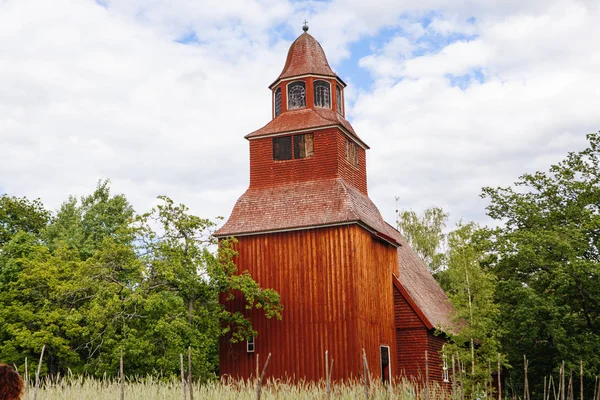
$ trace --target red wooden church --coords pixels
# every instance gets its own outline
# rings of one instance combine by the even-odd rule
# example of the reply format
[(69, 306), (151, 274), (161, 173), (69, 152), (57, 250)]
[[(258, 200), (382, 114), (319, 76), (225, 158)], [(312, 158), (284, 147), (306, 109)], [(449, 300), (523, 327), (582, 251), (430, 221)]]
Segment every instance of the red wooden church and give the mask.
[[(366, 166), (367, 144), (359, 137), (345, 117), (344, 96), (345, 83), (331, 69), (321, 46), (307, 31), (306, 25), (303, 32), (291, 45), (283, 70), (271, 85), (273, 110), (272, 120), (260, 129), (247, 135), (250, 147), (250, 182), (248, 190), (239, 198), (228, 221), (215, 235), (220, 238), (234, 236), (238, 239), (236, 263), (240, 271), (248, 270), (261, 286), (277, 290), (285, 307), (282, 320), (268, 319), (253, 310), (248, 314), (259, 335), (248, 343), (230, 343), (225, 337), (220, 344), (220, 374), (246, 379), (255, 373), (257, 353), (263, 361), (272, 354), (266, 375), (279, 378), (318, 380), (324, 377), (326, 349), (335, 361), (332, 378), (338, 380), (360, 377), (362, 370), (362, 349), (365, 350), (371, 372), (385, 381), (392, 376), (423, 377), (425, 373), (425, 350), (428, 350), (429, 374), (431, 380), (443, 381), (443, 361), (439, 352), (444, 344), (443, 336), (435, 336), (433, 330), (450, 326), (452, 309), (445, 294), (397, 230), (385, 222), (377, 208), (368, 196)], [(231, 309), (245, 312), (243, 299), (237, 298), (226, 305)]]

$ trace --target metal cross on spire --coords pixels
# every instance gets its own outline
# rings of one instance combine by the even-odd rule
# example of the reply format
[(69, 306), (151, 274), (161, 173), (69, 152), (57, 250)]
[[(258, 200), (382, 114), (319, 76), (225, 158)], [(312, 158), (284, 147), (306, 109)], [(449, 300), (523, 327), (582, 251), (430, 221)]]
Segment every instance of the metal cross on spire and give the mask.
[(308, 21), (305, 19), (303, 23), (304, 23), (303, 27), (302, 28), (304, 32), (307, 32), (309, 28), (308, 25)]

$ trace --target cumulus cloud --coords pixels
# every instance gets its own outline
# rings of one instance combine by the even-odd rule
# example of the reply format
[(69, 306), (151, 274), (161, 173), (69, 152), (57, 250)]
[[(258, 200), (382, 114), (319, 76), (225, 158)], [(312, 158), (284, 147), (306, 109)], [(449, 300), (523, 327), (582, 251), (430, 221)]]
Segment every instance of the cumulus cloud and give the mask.
[(202, 216), (228, 215), (235, 201), (248, 185), (248, 145), (242, 136), (264, 125), (271, 117), (271, 100), (267, 87), (281, 70), (289, 44), (299, 33), (300, 22), (306, 17), (316, 38), (321, 42), (334, 68), (349, 58), (352, 44), (368, 38), (374, 48), (353, 67), (368, 70), (373, 84), (347, 90), (349, 116), (357, 132), (372, 147), (368, 155), (369, 191), (386, 218), (393, 222), (396, 196), (400, 207), (420, 210), (433, 204), (446, 208), (455, 217), (484, 221), (485, 202), (478, 198), (482, 185), (509, 185), (521, 173), (545, 168), (568, 152), (584, 145), (584, 134), (598, 129), (600, 53), (594, 39), (600, 35), (596, 22), (600, 15), (597, 2), (576, 0), (483, 2), (427, 0), (420, 2), (389, 0), (366, 2), (359, 0), (306, 1), (252, 0), (222, 2), (111, 0), (83, 2), (72, 0), (8, 0), (0, 3), (0, 192), (39, 198), (55, 209), (68, 194), (88, 194), (97, 179), (110, 177), (115, 191), (125, 193), (139, 210), (150, 206), (158, 194), (168, 194)]
[[(398, 193), (401, 207), (421, 209), (431, 205), (441, 205), (451, 212), (455, 220), (462, 217), (485, 221), (482, 210), (486, 203), (476, 198), (482, 186), (510, 185), (522, 173), (545, 169), (562, 158), (567, 152), (583, 147), (585, 134), (598, 129), (598, 118), (600, 74), (599, 49), (593, 42), (600, 32), (597, 26), (598, 10), (577, 2), (559, 2), (541, 10), (517, 10), (507, 18), (477, 19), (478, 36), (471, 40), (456, 40), (438, 51), (410, 57), (400, 53), (390, 54), (384, 49), (361, 60), (361, 65), (371, 71), (377, 81), (372, 91), (361, 93), (353, 108), (354, 126), (360, 132), (369, 132), (371, 142), (388, 144), (374, 147), (370, 155), (370, 180), (373, 197), (383, 203), (388, 219), (392, 217), (392, 193)], [(394, 177), (386, 175), (385, 171), (397, 171)]]

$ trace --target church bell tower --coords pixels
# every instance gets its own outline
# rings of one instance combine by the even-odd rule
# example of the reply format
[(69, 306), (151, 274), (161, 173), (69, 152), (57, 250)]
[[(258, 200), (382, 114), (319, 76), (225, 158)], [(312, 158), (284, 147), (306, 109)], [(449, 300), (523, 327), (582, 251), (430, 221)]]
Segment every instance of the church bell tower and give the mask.
[(246, 310), (240, 296), (225, 305), (232, 311), (240, 311), (249, 317), (258, 334), (253, 343), (230, 343), (223, 337), (220, 346), (220, 374), (238, 378), (248, 378), (256, 373), (256, 354), (262, 354), (261, 361), (272, 354), (267, 373), (271, 377), (296, 380), (319, 380), (324, 378), (325, 350), (335, 361), (333, 380), (357, 378), (362, 372), (362, 352), (364, 348), (372, 372), (386, 381), (394, 371), (396, 355), (394, 312), (393, 277), (398, 271), (398, 232), (385, 222), (367, 193), (366, 152), (369, 148), (345, 118), (344, 91), (347, 84), (331, 69), (321, 45), (305, 30), (291, 45), (282, 71), (270, 86), (272, 101), (272, 119), (263, 127), (245, 136), (249, 142), (250, 158), (250, 186), (236, 203), (228, 220), (216, 234), (217, 238), (236, 237), (236, 263), (240, 271), (247, 270), (262, 287), (272, 288), (279, 292), (284, 308), (281, 320), (269, 320), (257, 312)]

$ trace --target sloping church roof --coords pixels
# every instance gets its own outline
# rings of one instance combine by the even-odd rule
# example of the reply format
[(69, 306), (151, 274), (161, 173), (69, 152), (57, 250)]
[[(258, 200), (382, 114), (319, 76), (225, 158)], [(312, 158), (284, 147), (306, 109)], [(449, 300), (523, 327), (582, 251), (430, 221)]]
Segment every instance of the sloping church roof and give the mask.
[(296, 76), (301, 76), (307, 74), (312, 74), (335, 77), (343, 83), (339, 77), (335, 74), (329, 65), (325, 54), (319, 42), (311, 35), (304, 31), (292, 44), (289, 49), (284, 68), (274, 83), (280, 80)]
[(403, 294), (411, 305), (421, 317), (426, 326), (430, 329), (436, 328), (448, 333), (454, 333), (456, 330), (456, 322), (452, 320), (456, 312), (445, 292), (443, 290), (418, 255), (410, 246), (404, 237), (395, 229), (390, 226), (394, 232), (394, 237), (400, 244), (397, 250), (398, 256), (398, 275), (397, 280), (404, 290)]
[(370, 199), (356, 188), (348, 184), (342, 178), (335, 178), (311, 181), (297, 182), (265, 188), (247, 190), (236, 203), (229, 219), (224, 226), (215, 233), (219, 237), (235, 235), (333, 225), (354, 222), (360, 222), (372, 229), (386, 236), (389, 241), (394, 236), (393, 230), (383, 219), (378, 209)]

